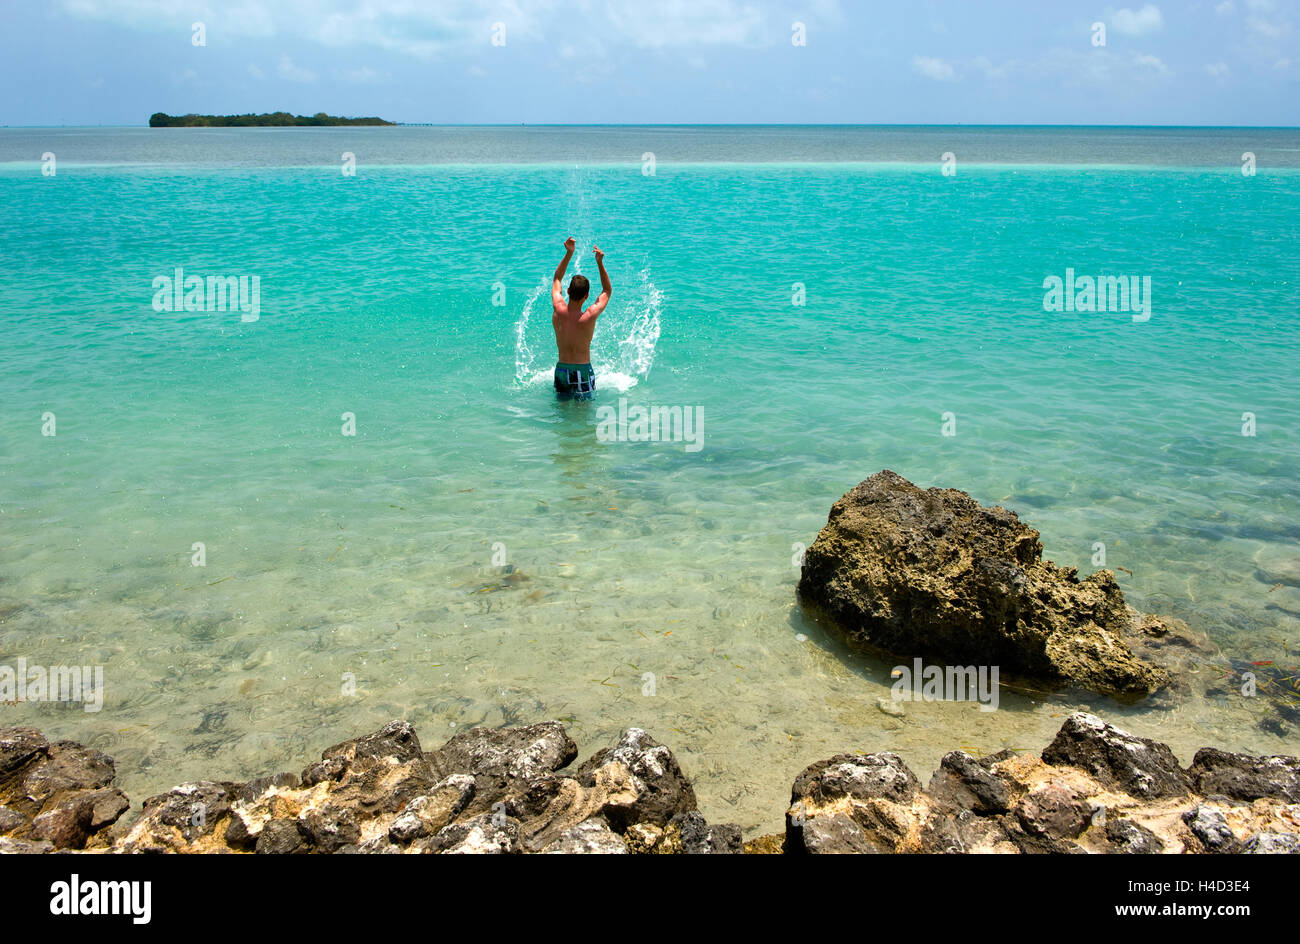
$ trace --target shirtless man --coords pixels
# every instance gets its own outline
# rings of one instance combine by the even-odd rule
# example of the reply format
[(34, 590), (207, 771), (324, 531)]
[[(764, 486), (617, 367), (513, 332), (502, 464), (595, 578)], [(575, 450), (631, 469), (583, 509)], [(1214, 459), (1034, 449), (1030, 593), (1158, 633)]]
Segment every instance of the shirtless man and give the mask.
[(596, 246), (593, 250), (601, 280), (602, 291), (595, 303), (583, 310), (582, 305), (589, 295), (590, 283), (584, 275), (575, 275), (570, 279), (567, 304), (563, 296), (562, 280), (574, 250), (575, 240), (571, 237), (564, 242), (566, 252), (554, 273), (552, 290), (553, 322), (559, 357), (554, 374), (554, 385), (560, 399), (590, 400), (595, 388), (594, 374), (590, 361), (590, 345), (597, 319), (607, 305), (612, 293), (612, 286), (603, 262), (604, 253)]

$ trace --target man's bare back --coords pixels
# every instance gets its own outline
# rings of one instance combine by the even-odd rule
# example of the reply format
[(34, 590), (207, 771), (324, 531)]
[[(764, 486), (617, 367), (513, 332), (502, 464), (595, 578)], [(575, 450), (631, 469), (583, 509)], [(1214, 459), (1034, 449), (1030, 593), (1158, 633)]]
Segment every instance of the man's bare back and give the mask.
[(554, 273), (552, 289), (553, 321), (559, 359), (555, 372), (555, 386), (559, 396), (586, 399), (594, 390), (594, 374), (590, 362), (590, 346), (598, 316), (604, 311), (612, 294), (612, 286), (603, 262), (604, 254), (597, 246), (593, 248), (603, 288), (596, 301), (584, 310), (582, 305), (589, 295), (590, 285), (584, 276), (576, 275), (570, 280), (569, 296), (566, 302), (562, 288), (563, 277), (574, 251), (575, 240), (571, 237), (564, 242), (566, 253)]

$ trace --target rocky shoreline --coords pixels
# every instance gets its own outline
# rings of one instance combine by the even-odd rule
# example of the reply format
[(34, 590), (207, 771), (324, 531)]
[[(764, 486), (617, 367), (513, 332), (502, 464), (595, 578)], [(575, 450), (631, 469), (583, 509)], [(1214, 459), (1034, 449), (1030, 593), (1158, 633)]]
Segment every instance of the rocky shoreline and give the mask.
[[(958, 749), (945, 755), (926, 787), (895, 752), (839, 754), (809, 765), (794, 779), (783, 833), (745, 839), (737, 824), (709, 824), (697, 808), (695, 791), (671, 750), (637, 727), (624, 730), (617, 742), (574, 767), (578, 749), (560, 721), (461, 731), (436, 750), (425, 751), (411, 723), (394, 720), (377, 732), (332, 746), (299, 774), (284, 772), (244, 782), (209, 780), (181, 784), (131, 810), (111, 757), (73, 741), (51, 742), (35, 727), (0, 728), (0, 853), (595, 853), (599, 854), (1058, 853), (1300, 853), (1300, 759), (1201, 749), (1184, 769), (1168, 746), (1115, 728), (1092, 714), (1075, 713), (1038, 756), (1011, 749), (982, 758)], [(1207, 638), (1178, 623), (1129, 608), (1110, 570), (1083, 577), (1043, 559), (1039, 534), (1003, 507), (986, 508), (956, 489), (922, 489), (885, 469), (842, 496), (803, 562), (798, 594), (853, 645), (912, 659), (939, 699), (970, 700), (970, 679), (977, 679), (981, 710), (995, 710), (999, 671), (1046, 688), (1079, 688), (1126, 700), (1178, 698), (1190, 689), (1186, 665), (1215, 651)]]
[(1203, 748), (1184, 769), (1166, 745), (1121, 731), (1092, 715), (1077, 713), (1068, 718), (1053, 741), (1037, 756), (1006, 751), (980, 759), (960, 750), (947, 754), (925, 788), (896, 753), (840, 754), (809, 765), (794, 779), (784, 833), (744, 840), (737, 825), (708, 823), (696, 808), (695, 792), (670, 749), (636, 727), (573, 769), (577, 748), (559, 721), (461, 732), (436, 750), (424, 752), (413, 726), (392, 721), (377, 732), (332, 746), (299, 774), (280, 773), (241, 783), (214, 780), (186, 783), (146, 800), (137, 812), (115, 784), (114, 759), (70, 740), (51, 743), (34, 727), (0, 728), (0, 853), (514, 854), (1157, 853), (1300, 853), (1300, 758), (1262, 757)]

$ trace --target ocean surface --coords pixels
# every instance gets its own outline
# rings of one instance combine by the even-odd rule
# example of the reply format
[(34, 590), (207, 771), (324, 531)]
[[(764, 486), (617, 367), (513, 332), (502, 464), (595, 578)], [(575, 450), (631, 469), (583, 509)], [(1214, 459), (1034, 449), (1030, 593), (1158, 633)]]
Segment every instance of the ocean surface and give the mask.
[[(0, 129), (0, 665), (103, 665), (104, 704), (0, 703), (0, 724), (28, 723), (110, 752), (135, 803), (182, 781), (300, 769), (329, 745), (398, 717), (412, 720), (428, 750), (465, 727), (564, 718), (584, 757), (636, 724), (676, 752), (710, 821), (740, 822), (748, 836), (779, 829), (791, 781), (806, 764), (844, 750), (897, 750), (925, 780), (948, 749), (1042, 748), (1069, 712), (1081, 707), (1171, 744), (1185, 763), (1198, 746), (1295, 754), (1296, 732), (1262, 727), (1263, 699), (1190, 697), (1127, 707), (1081, 692), (1002, 695), (998, 712), (959, 702), (906, 704), (902, 717), (884, 713), (892, 663), (849, 654), (796, 606), (797, 561), (840, 494), (881, 468), (1008, 507), (1041, 532), (1047, 557), (1088, 574), (1101, 546), (1132, 605), (1182, 618), (1221, 647), (1217, 660), (1300, 662), (1300, 253), (1300, 131), (1283, 129), (650, 127), (636, 128)], [(616, 293), (595, 334), (598, 394), (592, 403), (556, 403), (547, 291), (567, 235), (578, 239), (577, 270), (594, 278), (593, 243), (604, 249)], [(1150, 278), (1149, 312), (1044, 310), (1044, 279), (1066, 274)], [(156, 304), (156, 278), (184, 275), (258, 277), (258, 315)], [(692, 409), (699, 445), (600, 436), (600, 410), (620, 403)]]

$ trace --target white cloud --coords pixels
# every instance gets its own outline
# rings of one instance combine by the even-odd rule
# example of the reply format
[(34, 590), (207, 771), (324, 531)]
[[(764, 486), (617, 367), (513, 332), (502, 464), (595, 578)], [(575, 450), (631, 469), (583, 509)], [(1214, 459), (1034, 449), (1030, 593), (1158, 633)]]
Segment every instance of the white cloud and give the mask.
[(1168, 74), (1170, 71), (1168, 67), (1160, 58), (1153, 55), (1145, 54), (1140, 54), (1135, 57), (1134, 62), (1139, 66), (1152, 69), (1162, 74)]
[(378, 82), (383, 78), (391, 78), (391, 74), (386, 73), (384, 76), (367, 66), (363, 66), (359, 68), (347, 70), (341, 74), (346, 81), (359, 84), (366, 84)]
[(782, 39), (788, 42), (790, 24), (785, 22), (769, 27), (762, 12), (748, 4), (739, 4), (731, 0), (671, 0), (650, 4), (640, 0), (612, 0), (604, 7), (610, 26), (626, 40), (644, 48), (660, 48), (673, 46), (714, 45), (759, 46), (775, 41), (778, 29)]
[(309, 70), (296, 66), (288, 55), (281, 55), (277, 69), (279, 76), (287, 80), (297, 82), (314, 82), (317, 77), (315, 73)]
[(1163, 26), (1163, 19), (1160, 9), (1152, 4), (1148, 4), (1136, 11), (1126, 8), (1119, 9), (1110, 15), (1111, 27), (1113, 31), (1122, 35), (1141, 36), (1160, 30)]
[(1006, 62), (998, 64), (993, 62), (985, 56), (979, 56), (971, 60), (971, 64), (982, 73), (987, 80), (999, 80), (1007, 77), (1012, 68), (1012, 64)]
[(1091, 49), (1065, 48), (1057, 47), (1024, 64), (1015, 64), (1013, 74), (1017, 80), (1036, 82), (1059, 81), (1066, 86), (1122, 86), (1138, 83), (1144, 83), (1173, 74), (1173, 70), (1157, 56), (1132, 52), (1121, 52), (1108, 49)]
[(1232, 0), (1224, 0), (1215, 7), (1216, 15), (1225, 16), (1235, 12), (1235, 6)]
[(1290, 24), (1286, 22), (1277, 22), (1254, 15), (1249, 15), (1246, 19), (1247, 28), (1258, 37), (1269, 40), (1276, 40), (1281, 38), (1289, 32)]
[(250, 63), (248, 66), (248, 72), (251, 77), (258, 80), (261, 80), (265, 78), (265, 74), (261, 68), (254, 64)]
[(1227, 77), (1230, 71), (1229, 66), (1225, 63), (1223, 61), (1208, 64), (1204, 67), (1206, 72), (1213, 77), (1218, 78), (1223, 78)]
[(913, 68), (922, 75), (938, 81), (949, 81), (954, 79), (956, 75), (955, 70), (951, 64), (939, 58), (916, 56), (912, 62)]
[(493, 22), (505, 22), (510, 43), (539, 38), (543, 21), (548, 20), (558, 0), (499, 0), (488, 6), (478, 0), (365, 0), (359, 3), (354, 0), (57, 0), (63, 9), (74, 16), (177, 36), (177, 42), (189, 44), (191, 23), (204, 22), (210, 46), (219, 38), (289, 36), (335, 47), (370, 46), (429, 59), (452, 47), (488, 46)]

